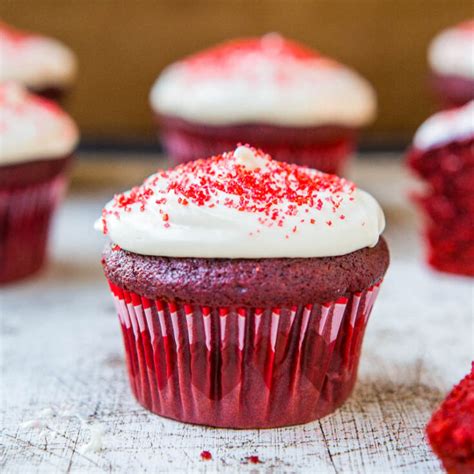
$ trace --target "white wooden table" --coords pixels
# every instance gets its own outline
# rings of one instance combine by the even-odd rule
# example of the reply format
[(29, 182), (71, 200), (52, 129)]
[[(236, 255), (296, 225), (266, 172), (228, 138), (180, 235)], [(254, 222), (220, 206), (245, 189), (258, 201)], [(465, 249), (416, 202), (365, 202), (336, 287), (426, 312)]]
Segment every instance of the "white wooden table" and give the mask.
[[(436, 274), (422, 264), (416, 216), (404, 196), (411, 183), (397, 161), (376, 157), (361, 162), (353, 176), (361, 186), (374, 193), (384, 206), (388, 220), (386, 235), (392, 251), (392, 263), (368, 327), (357, 386), (351, 399), (336, 413), (322, 420), (302, 426), (272, 430), (234, 431), (185, 425), (150, 414), (137, 404), (130, 393), (125, 373), (120, 331), (99, 262), (104, 239), (92, 230), (92, 223), (113, 191), (75, 185), (55, 222), (50, 264), (47, 269), (35, 278), (0, 289), (1, 337), (1, 449), (0, 468), (4, 473), (105, 472), (324, 472), (332, 473), (440, 472), (439, 463), (429, 450), (424, 438), (425, 424), (447, 390), (468, 371), (473, 355), (473, 285), (468, 279)], [(132, 166), (123, 161), (110, 176), (116, 191), (133, 183), (155, 166), (137, 161)], [(81, 184), (91, 177), (98, 183), (104, 167), (89, 160), (78, 167), (75, 182)], [(95, 452), (99, 445), (87, 444), (102, 430), (102, 450)], [(202, 461), (199, 455), (204, 449), (212, 453), (212, 461)], [(248, 456), (259, 455), (260, 464), (249, 464)]]

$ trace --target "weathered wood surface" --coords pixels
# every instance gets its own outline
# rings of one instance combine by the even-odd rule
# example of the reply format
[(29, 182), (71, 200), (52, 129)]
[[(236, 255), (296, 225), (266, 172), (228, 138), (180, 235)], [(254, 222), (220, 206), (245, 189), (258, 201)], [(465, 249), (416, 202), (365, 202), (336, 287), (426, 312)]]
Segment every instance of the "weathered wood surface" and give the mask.
[[(431, 453), (424, 439), (424, 426), (446, 390), (466, 372), (473, 357), (473, 286), (467, 279), (435, 274), (422, 264), (415, 214), (406, 201), (405, 193), (411, 184), (397, 162), (362, 161), (354, 178), (378, 197), (384, 206), (389, 223), (386, 234), (392, 250), (392, 264), (369, 324), (356, 392), (338, 412), (320, 421), (303, 426), (271, 430), (238, 431), (204, 428), (177, 423), (149, 414), (134, 401), (127, 385), (118, 323), (99, 264), (99, 254), (104, 240), (92, 231), (92, 224), (110, 192), (71, 192), (55, 223), (51, 262), (47, 270), (36, 278), (0, 290), (2, 372), (1, 376), (2, 416), (0, 469), (5, 473), (108, 472), (324, 472), (332, 473), (440, 472), (439, 462)], [(103, 429), (103, 449), (97, 453), (87, 448), (92, 429)], [(211, 451), (212, 461), (201, 461), (201, 450)], [(258, 455), (262, 464), (248, 464), (247, 456)]]

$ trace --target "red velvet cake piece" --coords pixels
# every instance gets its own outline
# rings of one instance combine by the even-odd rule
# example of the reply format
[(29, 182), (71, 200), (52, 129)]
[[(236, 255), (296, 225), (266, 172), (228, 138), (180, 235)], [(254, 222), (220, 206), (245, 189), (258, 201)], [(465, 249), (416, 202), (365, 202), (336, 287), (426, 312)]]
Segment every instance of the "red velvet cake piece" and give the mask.
[(413, 146), (408, 154), (407, 163), (425, 183), (425, 192), (416, 198), (425, 218), (425, 235), (427, 243), (427, 259), (431, 266), (439, 270), (463, 275), (474, 276), (474, 100), (460, 108), (435, 114), (420, 127), (415, 136)]
[(433, 450), (441, 460), (446, 471), (450, 474), (474, 474), (474, 363), (473, 361), (471, 371), (450, 393), (439, 408), (433, 415), (426, 429), (429, 442)]
[(235, 147), (237, 143), (250, 143), (264, 150), (280, 161), (293, 162), (332, 173), (340, 172), (355, 147), (357, 131), (372, 120), (375, 114), (375, 93), (369, 84), (355, 72), (307, 47), (273, 33), (259, 38), (233, 40), (188, 57), (167, 67), (158, 78), (151, 92), (151, 105), (160, 125), (163, 143), (175, 162), (183, 162), (219, 154)]

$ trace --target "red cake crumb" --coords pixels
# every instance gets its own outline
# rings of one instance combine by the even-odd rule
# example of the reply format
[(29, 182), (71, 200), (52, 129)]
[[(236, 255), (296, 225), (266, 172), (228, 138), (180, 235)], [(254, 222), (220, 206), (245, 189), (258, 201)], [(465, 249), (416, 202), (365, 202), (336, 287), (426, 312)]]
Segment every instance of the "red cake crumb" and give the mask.
[(450, 474), (474, 474), (474, 363), (473, 361), (471, 371), (451, 392), (439, 408), (433, 415), (426, 429), (429, 442), (433, 450), (441, 460), (446, 471)]
[(200, 452), (200, 456), (202, 460), (207, 461), (212, 460), (212, 455), (210, 451), (205, 451), (207, 450)]

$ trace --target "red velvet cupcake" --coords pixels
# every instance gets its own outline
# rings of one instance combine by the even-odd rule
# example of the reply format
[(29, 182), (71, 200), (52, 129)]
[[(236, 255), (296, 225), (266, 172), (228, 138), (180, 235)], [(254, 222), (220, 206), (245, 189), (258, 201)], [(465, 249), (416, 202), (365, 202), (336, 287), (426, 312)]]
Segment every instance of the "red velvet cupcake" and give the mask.
[(429, 442), (433, 450), (441, 460), (446, 471), (450, 474), (474, 474), (474, 362), (471, 371), (450, 393), (439, 408), (433, 415), (426, 429)]
[(426, 224), (424, 231), (428, 245), (428, 262), (436, 269), (452, 273), (474, 276), (474, 100), (461, 108), (435, 114), (420, 127), (415, 136), (413, 146), (408, 155), (408, 165), (425, 181), (426, 189), (423, 195), (418, 196), (417, 200), (425, 216)]
[(160, 124), (162, 141), (172, 158), (178, 163), (214, 155), (234, 148), (238, 142), (251, 143), (263, 149), (279, 161), (292, 162), (332, 173), (340, 172), (345, 162), (354, 149), (359, 128), (371, 122), (375, 114), (376, 106), (375, 94), (369, 83), (352, 70), (304, 46), (275, 34), (270, 34), (259, 38), (234, 40), (186, 58), (166, 68), (157, 80), (151, 92), (151, 105)]
[(31, 91), (46, 98), (59, 101), (70, 87), (76, 76), (77, 64), (76, 59), (71, 50), (57, 40), (40, 35), (18, 30), (0, 21), (0, 56), (1, 60), (0, 75), (0, 82), (13, 81), (20, 83)]
[(124, 339), (127, 365), (132, 391), (142, 405), (157, 414), (185, 422), (231, 428), (265, 428), (305, 423), (322, 417), (334, 411), (348, 398), (354, 385), (365, 328), (389, 261), (388, 248), (380, 235), (384, 227), (383, 212), (372, 197), (346, 180), (314, 170), (275, 161), (260, 151), (242, 145), (237, 150), (205, 160), (199, 160), (151, 176), (141, 186), (116, 196), (105, 208), (97, 225), (113, 242), (105, 247), (102, 262), (117, 309)]
[(31, 274), (40, 268), (44, 262), (49, 226), (52, 215), (64, 192), (67, 180), (66, 172), (71, 159), (71, 154), (78, 140), (78, 132), (74, 123), (54, 102), (32, 95), (20, 86), (12, 83), (4, 83), (0, 88), (0, 284), (16, 280)]
[(460, 106), (474, 99), (474, 20), (469, 20), (443, 31), (434, 38), (429, 49), (429, 62), (431, 70), (431, 81), (433, 89), (443, 105), (449, 107)]

